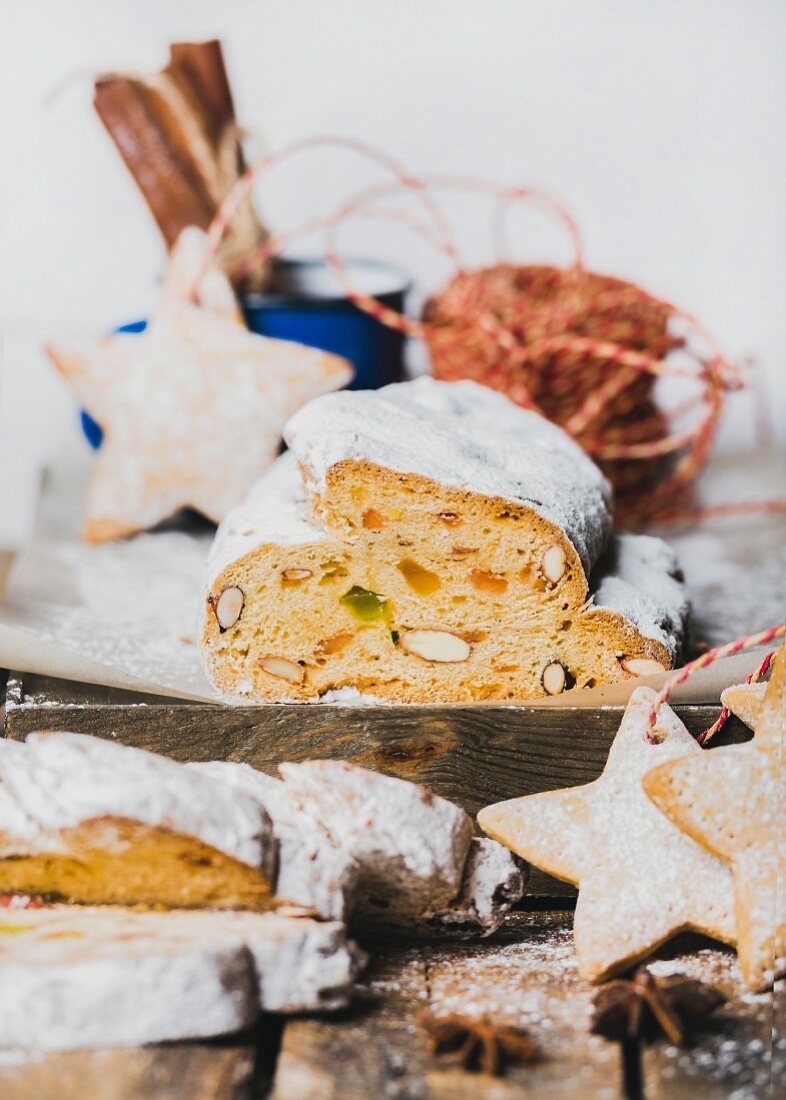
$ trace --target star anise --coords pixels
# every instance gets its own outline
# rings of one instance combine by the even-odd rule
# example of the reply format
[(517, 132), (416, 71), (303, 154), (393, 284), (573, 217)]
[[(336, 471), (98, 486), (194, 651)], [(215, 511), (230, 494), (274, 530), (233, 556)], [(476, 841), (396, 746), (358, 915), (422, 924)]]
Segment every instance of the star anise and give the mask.
[(593, 1000), (592, 1032), (617, 1041), (634, 1038), (649, 1041), (663, 1034), (675, 1045), (682, 1045), (688, 1033), (727, 999), (716, 987), (680, 974), (658, 977), (645, 967), (640, 967), (631, 980), (614, 980), (603, 986), (596, 994)]
[(458, 1066), (469, 1071), (493, 1075), (501, 1075), (507, 1065), (528, 1063), (538, 1058), (538, 1046), (525, 1029), (494, 1024), (487, 1019), (451, 1014), (440, 1017), (426, 1011), (418, 1016), (418, 1023), (427, 1032), (429, 1052), (444, 1063)]

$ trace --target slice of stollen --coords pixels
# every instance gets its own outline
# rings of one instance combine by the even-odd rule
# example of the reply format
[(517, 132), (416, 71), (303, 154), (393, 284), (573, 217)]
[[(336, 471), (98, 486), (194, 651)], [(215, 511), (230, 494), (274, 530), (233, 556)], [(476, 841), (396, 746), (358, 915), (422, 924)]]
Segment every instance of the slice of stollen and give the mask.
[(277, 780), (246, 765), (220, 762), (189, 766), (216, 776), (260, 798), (272, 820), (279, 844), (280, 862), (275, 893), (328, 916), (341, 915), (354, 929), (366, 930), (374, 926), (420, 932), (438, 931), (456, 934), (489, 934), (523, 893), (526, 880), (526, 865), (495, 841), (472, 839), (472, 821), (460, 808), (417, 785), (344, 762), (318, 761), (279, 766), (284, 780)]
[(58, 1050), (118, 1046), (207, 1037), (236, 1031), (253, 1024), (261, 1010), (288, 1012), (341, 1007), (347, 1003), (363, 955), (347, 941), (342, 925), (270, 913), (188, 912), (142, 912), (123, 909), (61, 906), (38, 909), (7, 909), (0, 912), (0, 1046)]
[(350, 848), (336, 845), (313, 813), (296, 798), (287, 784), (246, 764), (222, 761), (187, 764), (190, 769), (212, 777), (259, 801), (270, 818), (277, 843), (278, 856), (275, 880), (275, 893), (279, 898), (318, 912), (322, 917), (346, 921), (353, 906), (359, 877), (359, 867)]
[(688, 605), (676, 557), (666, 543), (650, 536), (613, 534), (610, 488), (595, 465), (563, 430), (475, 382), (443, 383), (423, 378), (374, 391), (331, 394), (309, 403), (289, 420), (285, 434), (290, 448), (219, 526), (208, 563), (200, 605), (199, 642), (207, 673), (222, 694), (264, 701), (310, 701), (346, 687), (391, 703), (439, 703), (538, 698), (663, 672), (677, 663), (684, 641)]
[(143, 904), (182, 907), (267, 908), (271, 903), (270, 883), (275, 859), (275, 842), (269, 817), (258, 801), (164, 757), (99, 738), (70, 733), (32, 734), (24, 744), (0, 739), (0, 891), (40, 895), (85, 903)]

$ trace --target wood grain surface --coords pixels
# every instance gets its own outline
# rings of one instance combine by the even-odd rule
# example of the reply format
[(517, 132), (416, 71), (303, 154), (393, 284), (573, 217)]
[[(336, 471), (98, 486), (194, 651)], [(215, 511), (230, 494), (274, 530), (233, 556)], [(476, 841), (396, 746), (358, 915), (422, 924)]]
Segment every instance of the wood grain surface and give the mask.
[(777, 992), (753, 995), (744, 987), (735, 953), (698, 937), (685, 935), (676, 939), (659, 952), (662, 965), (717, 986), (727, 997), (727, 1004), (713, 1016), (710, 1025), (696, 1034), (686, 1048), (677, 1048), (663, 1041), (643, 1052), (643, 1072), (647, 1087), (646, 1100), (727, 1100), (730, 1096), (742, 1100), (772, 1100), (786, 1095), (786, 1036), (783, 1030), (784, 1019), (783, 982)]
[(256, 1050), (252, 1042), (229, 1041), (198, 1044), (178, 1043), (138, 1048), (23, 1055), (20, 1051), (13, 1060), (0, 1051), (0, 1095), (5, 1100), (182, 1100), (250, 1100), (254, 1094)]
[[(571, 915), (562, 913), (518, 913), (511, 916), (502, 931), (482, 943), (404, 949), (374, 961), (364, 984), (367, 1003), (337, 1020), (294, 1020), (285, 1025), (275, 1078), (273, 1100), (367, 1100), (370, 1096), (400, 1100), (500, 1100), (544, 1096), (617, 1100), (621, 1093), (620, 1055), (617, 1047), (590, 1035), (587, 1028), (591, 989), (578, 978), (572, 951)], [(417, 1015), (425, 1008), (437, 1014), (461, 1013), (528, 1028), (541, 1047), (541, 1057), (534, 1064), (510, 1068), (502, 1079), (446, 1068), (427, 1054), (425, 1036), (417, 1024)]]
[[(181, 761), (231, 760), (244, 762), (273, 775), (281, 762), (324, 758), (348, 760), (368, 768), (417, 782), (462, 806), (472, 816), (489, 803), (540, 791), (590, 782), (600, 774), (622, 715), (622, 708), (567, 708), (432, 706), (357, 707), (304, 705), (233, 707), (189, 703), (13, 673), (9, 677), (5, 735), (20, 740), (37, 729), (76, 730), (164, 754)], [(531, 885), (533, 895), (558, 897), (574, 896), (573, 888), (535, 870)], [(705, 728), (717, 717), (718, 707), (679, 707), (679, 714), (693, 733)], [(723, 732), (724, 739), (744, 739), (750, 734), (734, 719)]]
[[(352, 1008), (333, 1015), (263, 1019), (255, 1034), (206, 1043), (175, 1043), (128, 1050), (42, 1054), (0, 1050), (0, 1095), (5, 1100), (305, 1100), (524, 1100), (534, 1097), (555, 1097), (564, 1100), (770, 1100), (783, 1095), (783, 1047), (774, 1050), (770, 1031), (784, 1005), (774, 1011), (772, 994), (751, 996), (742, 985), (734, 953), (698, 937), (681, 937), (660, 951), (653, 966), (694, 975), (719, 985), (729, 1003), (682, 1049), (660, 1041), (640, 1051), (635, 1043), (622, 1047), (589, 1034), (592, 988), (578, 977), (572, 942), (571, 912), (514, 912), (494, 936), (475, 942), (391, 946), (383, 941), (368, 942), (373, 957)], [(534, 1064), (510, 1068), (500, 1079), (466, 1073), (429, 1056), (417, 1016), (425, 1008), (438, 1015), (461, 1013), (527, 1028), (540, 1047), (540, 1057)], [(642, 1087), (637, 1087), (632, 1065), (641, 1071)]]

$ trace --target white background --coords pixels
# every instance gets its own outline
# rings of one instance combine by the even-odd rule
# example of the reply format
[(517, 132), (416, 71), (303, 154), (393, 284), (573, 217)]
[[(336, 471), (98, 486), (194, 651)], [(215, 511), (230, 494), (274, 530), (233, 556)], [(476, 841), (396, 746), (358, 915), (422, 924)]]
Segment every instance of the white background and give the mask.
[[(566, 200), (581, 221), (590, 267), (634, 279), (700, 315), (732, 356), (752, 356), (766, 374), (775, 422), (786, 440), (786, 65), (786, 2), (774, 0), (277, 0), (0, 0), (0, 131), (2, 299), (6, 333), (0, 510), (6, 529), (25, 526), (26, 506), (20, 495), (36, 464), (59, 452), (75, 426), (70, 399), (33, 350), (40, 338), (82, 330), (95, 331), (147, 313), (164, 254), (150, 216), (90, 105), (91, 75), (107, 69), (152, 70), (164, 63), (167, 42), (218, 35), (223, 39), (241, 121), (270, 149), (314, 132), (353, 135), (372, 141), (419, 171), (473, 172), (501, 180), (545, 183)], [(270, 180), (260, 195), (267, 222), (279, 228), (331, 205), (373, 176), (355, 160), (312, 156)], [(440, 263), (401, 235), (371, 224), (347, 239), (353, 251), (395, 259), (429, 288), (446, 274)], [(488, 219), (482, 206), (459, 207), (461, 248), (472, 261), (488, 259)], [(561, 240), (524, 220), (515, 224), (521, 259), (565, 258)], [(750, 438), (751, 402), (739, 398), (726, 439)]]

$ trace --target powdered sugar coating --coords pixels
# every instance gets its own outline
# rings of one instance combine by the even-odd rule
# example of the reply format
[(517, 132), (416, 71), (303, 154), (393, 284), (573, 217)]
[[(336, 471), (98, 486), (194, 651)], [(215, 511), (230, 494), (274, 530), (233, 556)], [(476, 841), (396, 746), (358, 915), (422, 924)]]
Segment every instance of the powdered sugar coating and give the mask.
[[(474, 840), (465, 852), (464, 835), (471, 823), (461, 809), (410, 782), (373, 773), (348, 763), (316, 762), (282, 765), (283, 782), (244, 764), (229, 762), (196, 763), (187, 766), (220, 779), (258, 798), (271, 817), (280, 851), (276, 895), (317, 910), (322, 916), (350, 920), (356, 907), (376, 924), (403, 925), (416, 932), (433, 930), (490, 934), (523, 893), (526, 877), (524, 866), (501, 845), (488, 839)], [(368, 897), (369, 893), (388, 900), (370, 913)], [(444, 900), (459, 880), (457, 893)], [(393, 828), (401, 820), (408, 824)]]
[(409, 916), (448, 906), (459, 893), (472, 835), (472, 822), (464, 810), (420, 786), (339, 761), (323, 760), (301, 763), (282, 763), (278, 768), (294, 798), (318, 820), (334, 845), (348, 848), (362, 869), (364, 889), (357, 899), (363, 915), (373, 916), (378, 898), (386, 921), (394, 914)]
[(752, 990), (761, 991), (786, 974), (786, 894), (782, 888), (786, 877), (786, 850), (783, 843), (783, 809), (786, 780), (783, 751), (786, 728), (786, 646), (781, 646), (775, 657), (753, 740), (743, 744), (720, 746), (697, 757), (672, 761), (654, 770), (645, 778), (645, 789), (650, 798), (679, 827), (732, 866), (738, 931), (738, 950), (743, 976)]
[[(676, 556), (665, 540), (650, 536), (625, 534), (615, 536), (599, 561), (590, 579), (594, 607), (610, 610), (622, 615), (644, 636), (654, 639), (664, 646), (674, 663), (684, 648), (689, 604)], [(315, 521), (292, 452), (281, 456), (261, 479), (243, 504), (231, 512), (219, 527), (207, 563), (200, 606), (203, 616), (213, 581), (225, 568), (267, 543), (288, 547), (332, 542), (329, 535)]]
[(562, 529), (575, 548), (588, 575), (606, 544), (612, 528), (612, 492), (601, 472), (564, 431), (537, 414), (519, 408), (502, 395), (471, 381), (444, 383), (425, 377), (410, 382), (391, 385), (377, 391), (348, 392), (321, 397), (298, 411), (288, 422), (284, 436), (305, 474), (309, 490), (323, 489), (328, 469), (344, 460), (364, 461), (399, 472), (418, 474), (444, 484), (525, 505)]
[(359, 871), (350, 847), (335, 845), (308, 806), (300, 804), (287, 784), (246, 764), (226, 761), (187, 764), (190, 769), (210, 776), (258, 800), (271, 819), (278, 846), (278, 867), (274, 890), (277, 897), (317, 911), (321, 916), (345, 921), (352, 906)]
[(349, 998), (355, 976), (365, 955), (347, 940), (342, 924), (267, 913), (174, 911), (147, 912), (116, 908), (71, 907), (3, 911), (3, 926), (16, 934), (0, 938), (0, 986), (14, 995), (0, 998), (0, 1046), (58, 1050), (131, 1045), (225, 1034), (252, 1024), (261, 1010), (287, 1012), (343, 1007)]
[(329, 536), (315, 522), (294, 457), (290, 451), (279, 457), (255, 485), (244, 501), (229, 513), (219, 526), (208, 557), (206, 575), (208, 583), (228, 566), (265, 543), (272, 543), (284, 547), (330, 542)]
[[(270, 874), (276, 851), (269, 818), (257, 800), (165, 757), (99, 738), (73, 733), (32, 734), (24, 744), (0, 739), (0, 789), (39, 831), (33, 842), (36, 850), (58, 850), (58, 832), (92, 818), (113, 815), (193, 836), (224, 853)], [(13, 845), (15, 818), (0, 822), (0, 834)], [(29, 829), (16, 839), (21, 843), (31, 835)]]
[(733, 943), (736, 937), (731, 873), (724, 862), (706, 851), (653, 806), (641, 785), (645, 775), (660, 764), (705, 753), (668, 705), (660, 707), (655, 744), (648, 740), (648, 716), (658, 694), (649, 688), (638, 688), (631, 697), (601, 777), (588, 785), (515, 799), (486, 808), (477, 816), (482, 829), (539, 867), (579, 886), (574, 931), (581, 974), (590, 980), (600, 980), (650, 953), (653, 948), (687, 927)]
[(753, 730), (755, 728), (760, 718), (767, 689), (767, 682), (745, 683), (730, 686), (721, 693), (721, 704)]
[(615, 611), (631, 622), (642, 635), (656, 640), (665, 646), (674, 663), (683, 651), (690, 606), (675, 553), (665, 541), (653, 536), (624, 534), (616, 536), (596, 568), (591, 580), (594, 606)]
[(232, 290), (219, 270), (212, 270), (206, 300), (197, 306), (189, 293), (201, 270), (196, 229), (175, 244), (162, 298), (148, 328), (141, 334), (118, 333), (104, 340), (81, 340), (48, 348), (49, 354), (83, 405), (102, 426), (105, 434), (87, 493), (86, 536), (94, 541), (120, 537), (156, 524), (189, 506), (218, 523), (245, 495), (278, 453), (282, 430), (288, 417), (310, 399), (346, 384), (352, 378), (352, 366), (341, 357), (290, 341), (273, 339), (250, 332), (239, 316), (227, 315)]

